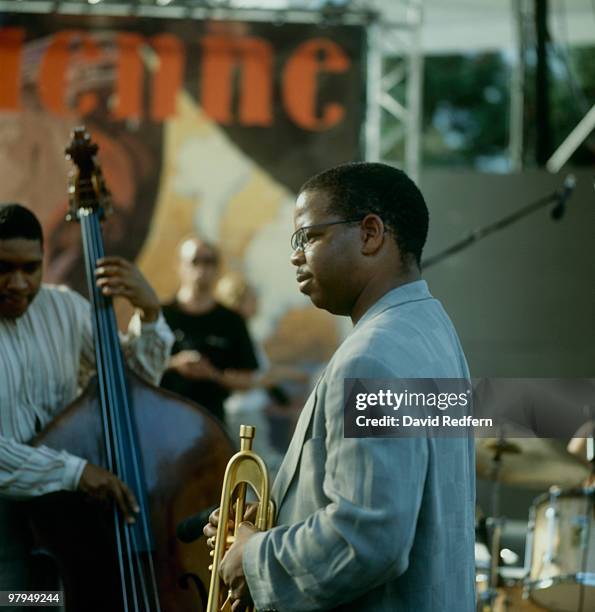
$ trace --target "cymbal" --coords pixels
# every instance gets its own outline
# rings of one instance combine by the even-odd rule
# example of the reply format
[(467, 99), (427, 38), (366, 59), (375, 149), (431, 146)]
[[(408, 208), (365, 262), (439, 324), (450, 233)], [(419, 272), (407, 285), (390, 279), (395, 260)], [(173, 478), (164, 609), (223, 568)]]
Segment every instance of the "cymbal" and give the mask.
[[(564, 488), (576, 487), (588, 477), (589, 469), (573, 456), (566, 451), (564, 443), (558, 439), (530, 438), (500, 439), (496, 438), (477, 438), (475, 442), (476, 454), (476, 471), (478, 478), (498, 481), (504, 484), (542, 490), (554, 484)], [(498, 473), (494, 470), (494, 455), (500, 454), (501, 464)]]

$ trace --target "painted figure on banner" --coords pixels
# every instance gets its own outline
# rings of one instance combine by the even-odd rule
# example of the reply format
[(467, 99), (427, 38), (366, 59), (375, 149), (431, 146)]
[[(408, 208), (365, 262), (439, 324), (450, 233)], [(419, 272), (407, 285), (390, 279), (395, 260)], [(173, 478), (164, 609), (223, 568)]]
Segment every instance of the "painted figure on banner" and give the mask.
[[(330, 30), (289, 24), (281, 28), (263, 24), (206, 23), (190, 37), (183, 22), (167, 22), (169, 34), (148, 32), (141, 20), (132, 32), (129, 25), (120, 30), (117, 18), (91, 33), (92, 19), (54, 18), (11, 15), (0, 30), (0, 61), (6, 85), (0, 95), (0, 198), (23, 201), (37, 213), (46, 231), (48, 256), (46, 276), (51, 282), (63, 282), (84, 291), (78, 231), (64, 223), (67, 167), (62, 155), (71, 126), (84, 122), (99, 145), (105, 175), (113, 193), (115, 211), (105, 229), (107, 248), (136, 261), (165, 302), (175, 293), (175, 247), (186, 234), (196, 233), (221, 246), (222, 269), (240, 270), (259, 295), (260, 307), (252, 326), (256, 340), (263, 345), (273, 363), (303, 362), (313, 367), (331, 354), (344, 330), (327, 315), (316, 310), (292, 288), (289, 264), (284, 255), (294, 196), (302, 176), (329, 163), (358, 157), (363, 81), (359, 64), (364, 30), (343, 26)], [(241, 69), (236, 105), (231, 77), (235, 68)], [(128, 315), (123, 305), (116, 305), (121, 314)]]

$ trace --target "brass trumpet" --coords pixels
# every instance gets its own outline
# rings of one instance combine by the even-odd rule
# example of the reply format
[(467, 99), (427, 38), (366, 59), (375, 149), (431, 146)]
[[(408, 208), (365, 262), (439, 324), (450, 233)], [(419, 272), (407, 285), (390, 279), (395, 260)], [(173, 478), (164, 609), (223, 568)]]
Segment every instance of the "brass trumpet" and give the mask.
[[(233, 542), (245, 514), (247, 489), (249, 485), (257, 499), (258, 506), (255, 523), (256, 528), (263, 531), (273, 526), (275, 511), (274, 503), (270, 498), (270, 485), (268, 472), (264, 461), (251, 449), (255, 433), (255, 427), (247, 425), (240, 425), (240, 450), (230, 459), (225, 472), (220, 504), (219, 519), (214, 550), (210, 553), (213, 558), (213, 564), (208, 568), (212, 571), (206, 612), (229, 612), (231, 608), (231, 594), (224, 592), (225, 586), (219, 578), (219, 566), (227, 550)], [(230, 513), (234, 512), (234, 528), (233, 535), (227, 535), (227, 525)]]

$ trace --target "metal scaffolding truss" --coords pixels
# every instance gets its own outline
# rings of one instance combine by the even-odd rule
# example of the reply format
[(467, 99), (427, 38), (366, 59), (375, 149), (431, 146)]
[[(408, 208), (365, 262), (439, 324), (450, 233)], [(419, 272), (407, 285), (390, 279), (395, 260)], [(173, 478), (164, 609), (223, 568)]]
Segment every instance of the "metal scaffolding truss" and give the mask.
[(422, 104), (423, 58), (421, 47), (421, 30), (423, 15), (423, 0), (393, 0), (391, 10), (400, 9), (401, 19), (393, 21), (383, 15), (368, 27), (367, 92), (367, 114), (365, 128), (366, 158), (371, 161), (380, 161), (404, 168), (415, 181), (419, 178)]
[(423, 56), (421, 50), (422, 0), (269, 0), (265, 2), (249, 2), (245, 0), (132, 0), (125, 1), (112, 0), (0, 0), (0, 10), (36, 13), (89, 14), (121, 16), (128, 15), (173, 18), (268, 21), (276, 23), (325, 23), (364, 24), (367, 29), (367, 74), (366, 117), (363, 132), (365, 158), (370, 161), (381, 161), (404, 168), (416, 180), (419, 175)]

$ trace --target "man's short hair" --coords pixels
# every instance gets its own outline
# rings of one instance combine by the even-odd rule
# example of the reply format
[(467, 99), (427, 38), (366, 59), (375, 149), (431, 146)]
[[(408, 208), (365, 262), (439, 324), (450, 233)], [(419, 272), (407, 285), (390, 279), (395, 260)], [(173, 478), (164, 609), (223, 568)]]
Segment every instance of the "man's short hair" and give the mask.
[(300, 189), (300, 193), (304, 191), (324, 190), (330, 198), (330, 213), (335, 213), (346, 219), (363, 218), (366, 214), (373, 213), (381, 217), (386, 227), (392, 231), (404, 262), (413, 257), (419, 267), (422, 251), (427, 237), (429, 221), (429, 213), (423, 196), (413, 181), (402, 170), (380, 163), (359, 162), (340, 165), (322, 172), (309, 179)]
[(43, 246), (43, 232), (39, 221), (34, 213), (22, 205), (15, 203), (0, 204), (0, 240), (17, 239), (38, 240)]

